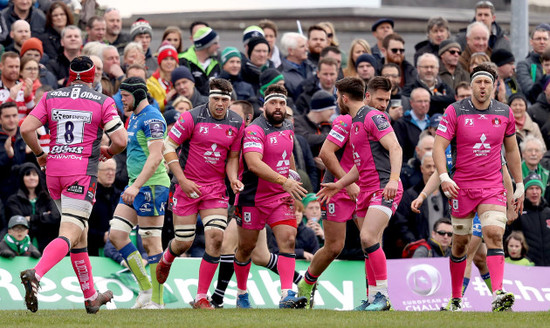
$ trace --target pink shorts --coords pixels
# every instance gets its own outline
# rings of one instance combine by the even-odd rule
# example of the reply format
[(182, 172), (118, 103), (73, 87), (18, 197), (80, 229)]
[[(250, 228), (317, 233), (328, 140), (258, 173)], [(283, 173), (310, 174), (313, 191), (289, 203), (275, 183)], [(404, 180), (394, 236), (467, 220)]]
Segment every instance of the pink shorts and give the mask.
[(95, 196), (97, 185), (97, 177), (86, 175), (81, 176), (47, 176), (46, 183), (52, 199), (57, 200), (61, 199), (61, 194), (69, 198), (88, 201), (92, 204), (95, 202)]
[(505, 206), (507, 205), (506, 192), (506, 188), (475, 188), (473, 189), (459, 189), (457, 198), (449, 200), (449, 203), (451, 207), (451, 215), (456, 218), (464, 218), (471, 214), (476, 212), (479, 204), (489, 204)]
[(237, 220), (237, 224), (243, 228), (249, 230), (260, 230), (264, 228), (267, 223), (271, 227), (276, 226), (278, 222), (295, 220), (293, 221), (296, 222), (294, 203), (294, 199), (290, 196), (282, 197), (271, 203), (265, 204), (258, 206), (236, 206), (235, 215)]
[(337, 222), (347, 222), (347, 221), (355, 218), (356, 207), (357, 203), (351, 200), (345, 189), (343, 189), (343, 192), (339, 192), (331, 198), (329, 202), (325, 204), (326, 210), (326, 219), (330, 221)]
[(225, 183), (221, 183), (217, 184), (212, 184), (200, 187), (201, 195), (197, 198), (189, 198), (177, 184), (172, 199), (172, 209), (173, 213), (179, 216), (186, 216), (196, 214), (201, 210), (216, 209), (221, 208), (228, 209), (228, 200)]
[(387, 201), (383, 199), (383, 189), (362, 191), (360, 193), (357, 200), (357, 205), (356, 214), (358, 218), (363, 218), (365, 217), (369, 207), (374, 206), (380, 206), (388, 209), (387, 213), (395, 214), (398, 206), (403, 195), (403, 188), (401, 182), (399, 182), (399, 186), (394, 199)]

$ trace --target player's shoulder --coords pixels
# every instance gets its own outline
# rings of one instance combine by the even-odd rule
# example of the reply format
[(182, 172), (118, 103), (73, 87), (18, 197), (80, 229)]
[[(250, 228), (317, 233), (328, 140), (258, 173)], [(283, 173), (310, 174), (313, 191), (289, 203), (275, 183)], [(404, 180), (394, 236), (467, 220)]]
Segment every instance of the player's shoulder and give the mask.
[(492, 100), (490, 108), (490, 114), (506, 116), (507, 117), (510, 113), (510, 109), (509, 105), (496, 100)]
[(241, 116), (235, 112), (231, 110), (228, 110), (227, 113), (227, 124), (228, 124), (237, 128), (239, 128), (242, 126), (243, 122), (243, 120)]

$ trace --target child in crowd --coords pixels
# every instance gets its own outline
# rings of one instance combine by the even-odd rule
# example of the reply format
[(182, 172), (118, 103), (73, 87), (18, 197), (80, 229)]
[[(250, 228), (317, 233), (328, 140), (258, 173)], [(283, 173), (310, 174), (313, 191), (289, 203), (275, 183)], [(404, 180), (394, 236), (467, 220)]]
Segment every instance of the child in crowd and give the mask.
[(30, 236), (28, 235), (29, 231), (29, 224), (27, 219), (20, 215), (15, 215), (10, 218), (8, 225), (8, 232), (0, 243), (0, 256), (7, 258), (12, 258), (16, 256), (30, 256), (34, 258), (40, 258), (41, 254), (40, 252), (31, 242)]
[(534, 263), (527, 258), (526, 255), (528, 250), (528, 246), (525, 240), (523, 233), (519, 231), (514, 231), (505, 239), (505, 249), (507, 257), (505, 258), (505, 262), (507, 263), (526, 266), (534, 266)]

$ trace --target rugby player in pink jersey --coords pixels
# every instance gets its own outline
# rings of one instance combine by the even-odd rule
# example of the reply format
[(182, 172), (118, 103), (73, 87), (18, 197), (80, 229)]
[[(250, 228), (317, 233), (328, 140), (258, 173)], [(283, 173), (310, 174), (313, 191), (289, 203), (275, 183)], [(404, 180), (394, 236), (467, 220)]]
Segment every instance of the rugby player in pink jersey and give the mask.
[(385, 77), (375, 77), (368, 82), (366, 96), (363, 103), (363, 85), (355, 78), (345, 78), (337, 82), (339, 108), (347, 110), (353, 118), (350, 139), (355, 164), (346, 175), (336, 182), (323, 184), (323, 188), (318, 194), (322, 201), (330, 202), (332, 197), (341, 189), (356, 181), (360, 188), (356, 210), (360, 232), (361, 242), (365, 255), (365, 266), (369, 285), (368, 290), (369, 300), (363, 310), (370, 311), (385, 311), (391, 309), (387, 287), (387, 267), (385, 254), (381, 247), (382, 234), (391, 216), (395, 212), (403, 194), (403, 189), (399, 177), (401, 166), (402, 151), (385, 112), (391, 96), (391, 82)]
[[(70, 251), (70, 259), (84, 295), (86, 309), (88, 313), (96, 313), (102, 305), (110, 301), (113, 295), (109, 290), (103, 293), (97, 292), (94, 287), (91, 266), (87, 251), (87, 241), (88, 221), (95, 198), (99, 158), (109, 158), (123, 150), (127, 143), (127, 136), (113, 99), (93, 90), (91, 86), (94, 79), (95, 66), (89, 57), (79, 56), (72, 60), (69, 69), (69, 78), (70, 86), (53, 91), (44, 96), (22, 124), (21, 133), (25, 141), (37, 157), (40, 166), (46, 168), (47, 186), (51, 196), (62, 214), (59, 235), (44, 249), (43, 256), (35, 267), (21, 272), (21, 280), (25, 288), (25, 302), (28, 309), (35, 313), (38, 309), (37, 295), (40, 279)], [(43, 126), (48, 126), (51, 134), (50, 151), (47, 155), (39, 145), (36, 130)], [(99, 146), (104, 131), (112, 141), (110, 146)]]
[[(352, 183), (332, 197), (330, 201), (326, 203), (326, 218), (323, 223), (325, 235), (325, 242), (322, 248), (316, 252), (302, 280), (298, 284), (298, 295), (306, 297), (309, 308), (313, 308), (314, 287), (319, 277), (341, 252), (344, 246), (346, 235), (346, 221), (356, 218), (356, 199), (359, 192), (358, 184)], [(354, 166), (352, 145), (349, 141), (352, 124), (352, 118), (347, 107), (340, 109), (341, 115), (334, 119), (331, 130), (322, 146), (319, 155), (327, 169), (323, 182), (334, 182), (341, 178)]]
[(294, 213), (294, 198), (300, 199), (305, 196), (307, 191), (302, 187), (300, 182), (289, 178), (290, 169), (295, 169), (292, 153), (293, 149), (294, 133), (291, 121), (285, 120), (287, 92), (284, 87), (275, 84), (268, 87), (265, 92), (264, 112), (246, 128), (243, 143), (245, 166), (243, 177), (244, 189), (236, 198), (236, 213), (239, 235), (239, 242), (234, 262), (235, 274), (237, 281), (237, 308), (250, 308), (247, 289), (247, 281), (251, 263), (251, 255), (256, 245), (259, 233), (267, 223), (271, 227), (280, 250), (277, 267), (281, 284), (281, 297), (278, 308), (304, 308), (307, 301), (305, 297), (297, 297), (292, 287), (295, 265), (295, 257), (296, 219)]
[[(164, 143), (164, 157), (178, 183), (173, 198), (173, 206), (175, 238), (171, 240), (157, 266), (157, 279), (160, 284), (165, 282), (169, 274), (170, 267), (176, 257), (185, 252), (191, 246), (195, 236), (197, 213), (200, 214), (204, 226), (205, 240), (205, 252), (199, 270), (198, 291), (192, 307), (199, 309), (214, 309), (207, 297), (207, 292), (219, 263), (221, 246), (227, 222), (228, 199), (224, 179), (226, 174), (235, 195), (242, 190), (244, 184), (238, 179), (239, 157), (244, 129), (243, 119), (236, 113), (228, 110), (233, 89), (229, 81), (222, 79), (212, 79), (210, 83), (209, 102), (205, 104), (183, 113), (170, 131)], [(181, 145), (179, 157), (175, 150)]]
[[(487, 247), (487, 264), (490, 274), (493, 291), (492, 310), (496, 312), (510, 310), (514, 302), (514, 294), (503, 291), (504, 253), (502, 240), (507, 220), (506, 205), (515, 206), (518, 212), (522, 211), (524, 190), (519, 152), (515, 134), (515, 121), (510, 107), (491, 98), (496, 76), (495, 71), (487, 65), (482, 64), (474, 69), (471, 75), (472, 97), (454, 103), (447, 108), (438, 128), (433, 152), (436, 169), (440, 174), (441, 188), (450, 200), (453, 231), (452, 254), (450, 260), (452, 298), (449, 311), (462, 311), (462, 286), (466, 263), (466, 253), (472, 230), (472, 220), (477, 210), (481, 223), (483, 236)], [(504, 185), (501, 161), (501, 146), (504, 145), (507, 164), (511, 175), (516, 182), (516, 191), (508, 203)], [(446, 164), (445, 150), (450, 143), (453, 165), (449, 173)]]

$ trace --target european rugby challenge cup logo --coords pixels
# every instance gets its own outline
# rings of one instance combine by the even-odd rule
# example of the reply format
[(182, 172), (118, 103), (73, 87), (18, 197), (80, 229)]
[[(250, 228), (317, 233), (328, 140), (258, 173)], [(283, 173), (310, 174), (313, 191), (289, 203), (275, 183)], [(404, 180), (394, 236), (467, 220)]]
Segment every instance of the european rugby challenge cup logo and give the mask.
[(406, 278), (407, 284), (412, 291), (417, 294), (423, 296), (429, 296), (435, 294), (439, 289), (441, 285), (441, 276), (439, 271), (434, 267), (430, 265), (426, 264), (421, 264), (412, 266), (407, 274)]

